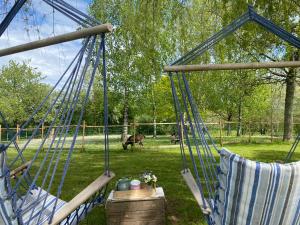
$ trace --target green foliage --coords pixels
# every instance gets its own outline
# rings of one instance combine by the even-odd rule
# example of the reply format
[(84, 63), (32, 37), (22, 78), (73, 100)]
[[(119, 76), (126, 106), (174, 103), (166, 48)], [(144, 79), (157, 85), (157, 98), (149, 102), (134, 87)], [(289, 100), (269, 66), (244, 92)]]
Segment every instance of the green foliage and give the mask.
[[(121, 122), (123, 106), (127, 101), (129, 105), (129, 118), (151, 123), (155, 117), (158, 122), (175, 121), (173, 106), (168, 78), (160, 78), (162, 67), (182, 55), (242, 14), (247, 10), (247, 2), (242, 0), (238, 1), (207, 2), (200, 0), (187, 1), (183, 3), (179, 1), (101, 1), (95, 0), (91, 7), (91, 13), (103, 22), (110, 22), (115, 25), (115, 31), (108, 39), (108, 52), (110, 80), (110, 102), (114, 106), (110, 108), (111, 121)], [(272, 85), (267, 86), (264, 78), (269, 75), (268, 71), (251, 72), (247, 71), (239, 72), (224, 72), (200, 74), (189, 77), (194, 96), (201, 112), (207, 116), (216, 115), (226, 120), (235, 120), (240, 117), (244, 120), (267, 120), (272, 105), (270, 91)], [(288, 58), (289, 47), (275, 36), (256, 25), (249, 23), (243, 28), (219, 43), (211, 50), (198, 59), (194, 63), (249, 62), (267, 58), (266, 56), (277, 59), (284, 59)], [(295, 27), (294, 32), (298, 31), (298, 25), (295, 21), (296, 7), (293, 3), (286, 1), (275, 4), (263, 1), (257, 2), (253, 2), (257, 11), (289, 30)], [(279, 10), (283, 12), (279, 20), (276, 11)]]
[[(49, 89), (49, 86), (40, 82), (44, 79), (43, 78), (40, 73), (33, 68), (27, 65), (25, 62), (21, 63), (10, 61), (8, 65), (2, 67), (0, 71), (0, 90), (1, 94), (0, 99), (0, 106), (1, 110), (4, 114), (9, 122), (14, 125), (22, 123), (31, 115), (40, 102), (46, 95)], [(40, 120), (42, 115), (44, 114), (44, 110), (41, 110), (37, 116), (35, 117), (35, 121)]]
[[(200, 21), (198, 21), (199, 14), (204, 3), (200, 1), (192, 8), (188, 5), (181, 4), (179, 1), (118, 1), (101, 1), (95, 0), (91, 7), (91, 14), (102, 21), (109, 22), (115, 25), (115, 32), (107, 39), (108, 49), (108, 72), (110, 76), (109, 82), (111, 93), (119, 97), (115, 98), (111, 95), (110, 102), (115, 106), (129, 104), (130, 118), (137, 117), (143, 117), (143, 113), (153, 119), (156, 118), (162, 121), (174, 119), (174, 116), (161, 118), (165, 111), (170, 116), (173, 110), (170, 106), (167, 111), (162, 105), (160, 101), (166, 102), (165, 99), (161, 100), (160, 97), (165, 96), (166, 93), (170, 94), (169, 90), (160, 94), (161, 91), (156, 89), (160, 85), (162, 67), (177, 58), (178, 54), (174, 55), (178, 46), (182, 55), (186, 50), (188, 46), (192, 46), (201, 40), (200, 34), (200, 30), (196, 33), (193, 32), (196, 24), (200, 25)], [(122, 106), (117, 108), (122, 110)], [(168, 105), (172, 104), (171, 100)]]

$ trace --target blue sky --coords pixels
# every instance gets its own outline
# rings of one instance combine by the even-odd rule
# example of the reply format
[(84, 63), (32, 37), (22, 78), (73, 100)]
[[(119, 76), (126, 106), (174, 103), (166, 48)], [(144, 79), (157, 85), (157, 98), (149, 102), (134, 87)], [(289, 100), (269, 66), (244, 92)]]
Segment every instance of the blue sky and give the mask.
[[(0, 49), (9, 47), (52, 36), (74, 31), (78, 26), (77, 24), (57, 11), (53, 13), (53, 9), (41, 0), (31, 0), (31, 4), (28, 8), (29, 10), (27, 14), (23, 11), (20, 11), (16, 18), (12, 22), (4, 34), (0, 38)], [(0, 58), (0, 67), (8, 63), (9, 60), (14, 60), (20, 62), (25, 61), (42, 73), (45, 78), (45, 82), (53, 84), (59, 77), (80, 48), (80, 40), (70, 42), (47, 47), (26, 52), (3, 57)], [(83, 12), (87, 12), (91, 0), (64, 0)], [(13, 4), (15, 0), (10, 0), (5, 5), (4, 0), (0, 0), (0, 21), (2, 21), (8, 11)]]

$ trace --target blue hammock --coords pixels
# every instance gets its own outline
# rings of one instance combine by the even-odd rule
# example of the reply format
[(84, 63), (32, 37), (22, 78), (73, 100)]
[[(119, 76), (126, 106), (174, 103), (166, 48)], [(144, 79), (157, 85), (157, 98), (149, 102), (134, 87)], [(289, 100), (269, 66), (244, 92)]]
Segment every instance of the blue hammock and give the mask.
[[(8, 143), (0, 145), (0, 224), (10, 225), (65, 224), (78, 224), (94, 206), (104, 203), (107, 184), (114, 176), (109, 167), (108, 119), (108, 108), (106, 76), (105, 41), (105, 33), (87, 37), (83, 40), (81, 48), (68, 67), (48, 94), (41, 102), (28, 119), (13, 136)], [(104, 101), (104, 161), (105, 159), (103, 174), (84, 189), (69, 202), (64, 201), (60, 199), (70, 163), (85, 110), (93, 85), (96, 71), (102, 68)], [(43, 0), (57, 10), (76, 22), (82, 27), (92, 27), (100, 22), (81, 12), (62, 0)], [(4, 19), (0, 25), (0, 35), (3, 33), (25, 2), (24, 0), (18, 0)], [(16, 141), (17, 137), (31, 124), (37, 124), (31, 135), (20, 147)], [(27, 160), (23, 153), (28, 149), (36, 149), (33, 158)], [(48, 128), (42, 138), (39, 137), (39, 131), (45, 122), (49, 123)], [(4, 126), (9, 130), (7, 123), (2, 113), (0, 113)], [(43, 108), (45, 113), (40, 120), (36, 118)], [(75, 129), (70, 125), (76, 123)], [(61, 172), (59, 168), (60, 164), (63, 168)], [(79, 116), (75, 118), (75, 111)]]
[[(186, 140), (186, 148), (181, 141), (180, 146), (183, 165), (182, 175), (210, 225), (291, 225), (300, 225), (300, 162), (286, 164), (270, 163), (270, 164), (251, 161), (231, 152), (224, 148), (219, 150), (202, 119), (191, 93), (187, 76), (184, 72), (169, 73), (178, 131), (179, 140)], [(170, 65), (181, 65), (190, 63), (228, 35), (250, 21), (255, 22), (297, 48), (300, 48), (300, 40), (296, 37), (256, 13), (250, 6), (247, 12), (229, 25)], [(299, 140), (299, 135), (286, 159), (289, 160), (294, 152)], [(214, 151), (220, 155), (220, 164), (216, 160), (212, 152)], [(192, 166), (192, 173), (189, 168), (189, 162)], [(180, 131), (183, 126), (183, 132)]]
[(287, 155), (285, 159), (285, 163), (288, 163), (291, 159), (296, 150), (297, 146), (299, 145), (300, 139), (300, 134), (299, 132), (291, 148), (290, 149), (290, 150)]

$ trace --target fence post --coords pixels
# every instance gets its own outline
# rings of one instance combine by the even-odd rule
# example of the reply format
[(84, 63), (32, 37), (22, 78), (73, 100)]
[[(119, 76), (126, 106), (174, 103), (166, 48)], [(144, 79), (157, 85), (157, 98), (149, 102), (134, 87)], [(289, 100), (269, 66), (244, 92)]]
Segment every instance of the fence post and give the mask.
[(2, 127), (0, 123), (0, 144), (2, 141)]
[(185, 125), (184, 122), (180, 124), (181, 138), (182, 145), (184, 145), (184, 127), (183, 126)]
[(249, 131), (249, 137), (248, 141), (250, 144), (251, 140), (251, 121), (249, 121), (248, 129)]
[(222, 127), (223, 127), (221, 119), (219, 119), (219, 123), (220, 133), (220, 143), (221, 147), (223, 147), (223, 143), (222, 134)]
[(43, 141), (44, 137), (44, 123), (42, 123), (41, 134), (41, 138)]
[(273, 122), (271, 120), (271, 144), (273, 141)]
[(85, 135), (86, 123), (84, 119), (83, 122), (82, 129), (83, 127), (82, 134), (82, 152), (85, 151)]
[(17, 124), (16, 131), (17, 135), (18, 133), (16, 140), (17, 144), (19, 141), (20, 134), (18, 134), (19, 130), (19, 124)]

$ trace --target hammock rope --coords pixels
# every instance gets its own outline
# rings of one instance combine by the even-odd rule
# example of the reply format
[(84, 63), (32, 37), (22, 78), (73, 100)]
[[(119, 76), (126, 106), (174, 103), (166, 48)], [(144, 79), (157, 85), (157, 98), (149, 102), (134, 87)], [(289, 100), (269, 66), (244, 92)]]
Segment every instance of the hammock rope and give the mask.
[[(208, 195), (213, 199), (213, 192), (214, 188), (212, 183), (215, 178), (213, 178), (213, 174), (214, 174), (212, 166), (207, 166), (208, 158), (205, 152), (201, 147), (200, 149), (199, 141), (197, 137), (201, 137), (201, 134), (196, 134), (195, 128), (190, 115), (189, 106), (187, 105), (186, 96), (182, 87), (178, 74), (176, 75), (178, 83), (177, 83), (179, 91), (182, 101), (182, 103), (180, 103), (176, 90), (174, 79), (171, 73), (169, 75), (171, 83), (172, 93), (176, 108), (177, 114), (181, 115), (181, 124), (185, 124), (183, 117), (183, 114), (186, 113), (187, 117), (188, 124), (191, 131), (191, 138), (188, 131), (187, 126), (183, 125), (184, 136), (187, 144), (188, 149), (196, 177), (196, 182), (198, 187), (201, 191), (200, 192), (205, 208), (207, 207), (204, 195), (204, 193), (208, 193)], [(196, 154), (201, 167), (201, 171), (204, 178), (205, 188), (202, 185), (200, 181), (200, 175), (197, 167), (197, 163), (194, 154), (192, 143), (196, 150)], [(187, 166), (186, 157), (182, 149), (183, 160), (186, 167)], [(211, 209), (212, 207), (211, 202), (208, 202)], [(187, 167), (184, 169), (187, 170)]]
[[(108, 181), (115, 175), (109, 170), (108, 111), (107, 80), (105, 50), (105, 33), (87, 37), (83, 41), (82, 46), (67, 68), (45, 97), (6, 145), (2, 145), (0, 149), (2, 162), (1, 167), (1, 179), (5, 179), (7, 198), (0, 194), (0, 203), (6, 224), (15, 224), (15, 220), (19, 224), (43, 224), (46, 219), (49, 224), (58, 220), (64, 224), (77, 224), (95, 205), (103, 203)], [(96, 190), (92, 188), (94, 194), (88, 200), (77, 207), (68, 216), (59, 219), (55, 217), (56, 213), (62, 206), (63, 202), (60, 198), (70, 164), (85, 111), (95, 79), (97, 68), (102, 68), (104, 101), (104, 175), (111, 178), (107, 179), (99, 177), (98, 184), (105, 184)], [(98, 25), (99, 21), (81, 12), (62, 0), (43, 0), (49, 5), (83, 27), (89, 27)], [(34, 154), (23, 173), (18, 177), (14, 183), (10, 181), (10, 169), (20, 162), (25, 163), (24, 151), (35, 145), (39, 131), (44, 123), (49, 123), (48, 129), (40, 140)], [(21, 133), (32, 123), (37, 123), (31, 134), (21, 147), (15, 142)], [(0, 29), (6, 29), (6, 21), (12, 20), (25, 2), (18, 1), (8, 14), (9, 18), (5, 18), (0, 25)], [(14, 146), (17, 152), (16, 156), (7, 163), (7, 152)], [(41, 110), (45, 111), (41, 119), (36, 120)], [(4, 204), (11, 199), (11, 208)], [(7, 124), (4, 116), (0, 113), (3, 123)], [(55, 197), (49, 193), (56, 189)], [(53, 187), (54, 182), (58, 183), (57, 189)], [(72, 132), (72, 124), (77, 124)], [(64, 165), (59, 173), (59, 165)], [(30, 199), (34, 191), (34, 201)], [(73, 137), (68, 141), (70, 133)], [(26, 181), (26, 186), (22, 183)], [(39, 162), (38, 166), (34, 165)]]
[[(195, 146), (198, 158), (200, 164), (203, 169), (203, 174), (206, 181), (206, 187), (208, 191), (210, 198), (212, 198), (213, 192), (212, 184), (210, 183), (214, 180), (213, 176), (213, 172), (211, 170), (210, 164), (207, 157), (206, 152), (203, 147), (203, 144), (200, 144), (199, 138), (203, 134), (197, 133), (196, 134), (195, 126), (194, 128), (195, 123), (193, 123), (192, 118), (190, 111), (193, 111), (192, 106), (187, 104), (187, 96), (182, 86), (181, 77), (180, 78), (177, 72), (177, 77), (179, 89), (180, 91), (181, 97), (183, 100), (183, 107), (187, 116), (187, 120), (191, 131), (192, 141)], [(198, 123), (198, 120), (194, 122)]]
[[(54, 149), (58, 149), (58, 151), (53, 151), (53, 154), (48, 166), (46, 173), (45, 173), (41, 187), (43, 189), (54, 158), (56, 153), (58, 154), (48, 187), (47, 188), (47, 192), (49, 192), (53, 181), (54, 177), (60, 158), (66, 139), (68, 133), (70, 128), (70, 126), (74, 112), (75, 107), (77, 103), (76, 100), (78, 101), (78, 95), (80, 92), (84, 78), (85, 77), (81, 76), (77, 87), (75, 90), (76, 95), (74, 95), (69, 109), (66, 117), (64, 116), (67, 110), (67, 107), (70, 103), (71, 97), (73, 92), (74, 86), (76, 83), (76, 77), (73, 82), (71, 78), (68, 89), (71, 87), (70, 92), (67, 103), (64, 109), (61, 117), (60, 122), (64, 122), (64, 126), (58, 125), (58, 126), (52, 139), (51, 143), (48, 148), (46, 155), (36, 175), (31, 187), (36, 187), (36, 182), (40, 174), (47, 159), (57, 134), (60, 128), (62, 128), (59, 138), (56, 145)], [(46, 141), (49, 135), (51, 130), (51, 125), (44, 139)], [(73, 73), (74, 74), (78, 75), (78, 68), (74, 68)], [(63, 98), (62, 104), (59, 105), (63, 106), (68, 90)], [(40, 198), (41, 191), (40, 189), (37, 200), (41, 199)], [(63, 136), (63, 140), (59, 149), (59, 146), (59, 145)], [(26, 197), (25, 197), (21, 205), (22, 206), (25, 201)], [(27, 197), (31, 190), (30, 188), (27, 193)], [(81, 56), (78, 61), (81, 62), (82, 58)], [(83, 56), (84, 49), (81, 55)], [(30, 165), (27, 170), (29, 171)], [(33, 207), (32, 214), (34, 210)], [(35, 203), (38, 204), (38, 201)], [(53, 122), (54, 123), (55, 119)], [(42, 145), (41, 148), (42, 150)], [(29, 220), (30, 221), (31, 217)]]
[(248, 11), (228, 25), (212, 36), (202, 43), (200, 44), (180, 58), (170, 64), (173, 65), (180, 65), (187, 64), (191, 62), (200, 56), (220, 41), (243, 26), (248, 22), (253, 22), (263, 27), (263, 28), (276, 35), (280, 38), (284, 40), (296, 48), (300, 48), (300, 39), (275, 24), (271, 21), (261, 16), (255, 12), (252, 6), (248, 6)]
[[(183, 133), (181, 132), (181, 128), (184, 129), (184, 119), (182, 114), (180, 113), (181, 111), (180, 105), (178, 103), (177, 99), (177, 95), (175, 95), (176, 91), (175, 90), (174, 81), (172, 77), (172, 73), (169, 73), (169, 74), (171, 85), (172, 94), (174, 107), (175, 110), (176, 120), (177, 133), (179, 138), (179, 140), (183, 140)], [(182, 169), (185, 170), (188, 168), (187, 158), (186, 156), (185, 149), (183, 143), (183, 141), (180, 141), (180, 150), (182, 159)]]
[[(79, 25), (83, 27), (89, 27), (94, 26), (98, 24), (102, 24), (99, 21), (92, 17), (82, 12), (63, 0), (43, 0), (44, 2), (64, 15)], [(27, 0), (17, 0), (11, 9), (3, 20), (0, 25), (0, 37), (5, 31), (9, 25), (15, 17)]]
[(290, 161), (291, 159), (296, 150), (297, 147), (300, 141), (300, 134), (299, 132), (294, 142), (287, 155), (285, 159), (285, 163), (291, 162)]
[[(17, 138), (26, 127), (32, 122), (34, 118), (37, 114), (45, 105), (54, 92), (58, 87), (61, 83), (61, 82), (66, 75), (69, 70), (78, 57), (80, 53), (84, 53), (84, 49), (86, 46), (85, 44), (77, 54), (63, 74), (53, 87), (51, 90), (39, 105), (30, 116), (23, 125), (22, 124), (19, 130), (9, 142), (5, 147), (3, 150), (7, 150), (7, 149), (12, 143), (16, 141)], [(32, 137), (34, 137), (38, 131), (38, 130), (42, 125), (43, 124), (46, 117), (46, 114), (34, 130), (28, 141), (29, 142), (31, 141)], [(71, 75), (66, 81), (65, 83), (59, 92), (58, 96), (59, 95), (63, 92), (67, 84), (73, 75)], [(53, 108), (58, 99), (58, 97), (57, 96), (56, 101), (55, 100), (49, 109), (49, 112), (45, 113), (48, 115)], [(17, 155), (16, 160), (22, 155), (22, 150), (21, 153)], [(8, 166), (12, 167), (15, 161), (14, 161)], [(27, 143), (24, 145), (28, 145)]]
[(106, 175), (109, 176), (110, 176), (109, 171), (109, 158), (110, 160), (109, 153), (109, 140), (108, 121), (108, 108), (107, 81), (106, 63), (105, 50), (105, 34), (102, 34), (102, 45), (103, 53), (102, 58), (103, 72), (102, 70), (103, 78), (103, 91), (104, 95), (103, 99), (104, 103), (104, 137), (105, 153), (105, 157), (104, 155), (105, 161), (105, 167)]
[(48, 0), (42, 0), (46, 3), (72, 20), (83, 27), (87, 27), (96, 25), (100, 23), (96, 21), (90, 17), (85, 14), (79, 13), (75, 11), (72, 11), (72, 8), (70, 8), (70, 5), (63, 1), (62, 2), (55, 0), (56, 1)]
[(26, 0), (17, 0), (14, 5), (3, 20), (0, 25), (0, 38), (2, 35), (5, 31), (11, 22), (22, 7), (25, 4)]
[[(299, 193), (300, 187), (300, 181), (294, 174), (299, 171), (300, 163), (284, 165), (253, 162), (243, 158), (224, 149), (219, 149), (203, 121), (197, 105), (192, 95), (191, 90), (187, 76), (182, 70), (175, 68), (172, 70), (167, 70), (169, 75), (176, 118), (178, 136), (180, 137), (180, 149), (182, 160), (183, 169), (182, 173), (183, 177), (194, 196), (202, 211), (206, 216), (208, 224), (212, 225), (229, 224), (255, 224), (262, 218), (261, 222), (265, 224), (271, 224), (279, 219), (273, 216), (272, 211), (274, 207), (274, 202), (284, 201), (288, 208), (287, 201), (294, 201), (288, 204), (300, 205)], [(267, 30), (276, 35), (290, 44), (295, 47), (300, 48), (300, 39), (289, 33), (265, 18), (257, 14), (250, 5), (247, 12), (227, 26), (174, 62), (170, 65), (181, 65), (186, 66), (194, 60), (227, 36), (235, 31), (249, 21), (255, 22)], [(288, 212), (280, 206), (276, 206), (276, 210), (281, 213), (281, 217), (280, 221), (299, 221), (299, 214), (300, 208), (296, 209), (290, 207)], [(286, 162), (289, 161), (300, 141), (300, 135), (299, 133), (286, 158)], [(288, 194), (284, 200), (282, 193), (279, 193), (280, 188), (284, 189)], [(214, 156), (213, 151), (220, 156), (220, 164), (218, 164)], [(185, 147), (183, 144), (183, 138), (186, 142), (186, 147), (189, 153), (189, 160), (186, 154)], [(193, 175), (188, 168), (188, 162), (191, 162), (193, 170)], [(259, 209), (260, 204), (265, 204), (264, 209)], [(249, 211), (245, 212), (246, 207), (249, 207)], [(267, 202), (261, 202), (265, 197)], [(244, 192), (249, 189), (251, 193)], [(184, 116), (186, 116), (186, 124)], [(180, 126), (184, 126), (182, 130)]]

